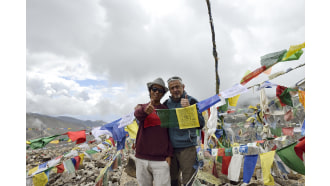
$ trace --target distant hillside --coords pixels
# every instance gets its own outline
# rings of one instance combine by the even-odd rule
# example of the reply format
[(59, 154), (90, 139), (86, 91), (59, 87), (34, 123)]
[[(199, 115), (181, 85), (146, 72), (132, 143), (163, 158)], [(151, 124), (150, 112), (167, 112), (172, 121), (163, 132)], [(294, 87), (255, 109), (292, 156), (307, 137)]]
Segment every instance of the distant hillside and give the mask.
[(26, 113), (26, 128), (37, 128), (37, 130), (27, 130), (26, 133), (26, 139), (31, 139), (39, 137), (43, 137), (56, 134), (61, 134), (66, 132), (68, 131), (60, 128), (71, 128), (70, 131), (76, 131), (84, 129), (87, 127), (95, 127), (103, 125), (107, 123), (103, 121), (97, 121), (85, 120), (85, 121), (70, 117), (64, 116), (60, 116), (56, 117), (44, 115), (36, 113)]

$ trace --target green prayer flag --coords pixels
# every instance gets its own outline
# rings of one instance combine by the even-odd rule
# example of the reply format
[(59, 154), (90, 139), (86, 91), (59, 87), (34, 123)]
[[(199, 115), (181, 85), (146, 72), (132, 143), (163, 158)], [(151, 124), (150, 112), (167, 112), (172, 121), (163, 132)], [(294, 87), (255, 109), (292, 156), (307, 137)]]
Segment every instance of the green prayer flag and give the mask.
[(290, 91), (297, 91), (297, 90), (289, 88), (286, 88), (279, 97), (282, 102), (283, 103), (292, 107), (293, 107), (292, 99), (291, 98)]
[(65, 169), (67, 172), (71, 173), (75, 172), (75, 168), (73, 164), (71, 159), (67, 159), (67, 160), (63, 162)]
[(31, 143), (30, 146), (31, 149), (36, 149), (41, 148), (45, 146), (54, 139), (58, 136), (61, 136), (59, 135), (55, 135), (47, 137), (46, 137), (30, 140)]
[(223, 105), (218, 108), (218, 111), (221, 113), (223, 113), (227, 111), (228, 110), (228, 106), (229, 102), (227, 97), (225, 100), (226, 102), (227, 103)]
[(93, 150), (89, 150), (85, 151), (85, 152), (90, 155), (93, 154), (97, 153), (97, 151)]
[(276, 152), (281, 159), (285, 164), (287, 166), (291, 169), (301, 174), (305, 175), (305, 167), (303, 162), (297, 155), (294, 149), (294, 148), (297, 143), (298, 142), (296, 142), (292, 144), (276, 151)]
[(159, 109), (161, 110), (157, 110), (157, 114), (161, 121), (161, 127), (166, 128), (180, 127), (179, 126), (176, 111), (175, 109)]
[(275, 129), (270, 127), (271, 133), (272, 134), (279, 137), (282, 136), (282, 129), (281, 128), (277, 128)]
[(261, 57), (261, 66), (266, 66), (266, 68), (268, 68), (272, 66), (278, 62), (282, 59), (284, 55), (287, 51), (285, 48), (284, 50), (283, 50), (276, 52), (267, 54)]
[(303, 50), (300, 50), (298, 51), (292, 55), (288, 58), (284, 60), (283, 60), (287, 54), (287, 52), (284, 54), (282, 60), (279, 62), (282, 62), (294, 60), (298, 60), (303, 53)]
[(222, 156), (217, 156), (216, 160), (218, 161), (216, 162), (222, 163)]
[(225, 156), (233, 156), (232, 152), (232, 148), (230, 146), (229, 148), (225, 148)]

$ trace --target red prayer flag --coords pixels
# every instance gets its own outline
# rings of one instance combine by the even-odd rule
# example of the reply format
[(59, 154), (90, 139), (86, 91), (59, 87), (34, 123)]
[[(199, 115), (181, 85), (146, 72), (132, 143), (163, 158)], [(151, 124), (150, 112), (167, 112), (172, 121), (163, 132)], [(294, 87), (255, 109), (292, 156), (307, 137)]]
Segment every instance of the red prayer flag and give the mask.
[(73, 158), (76, 160), (76, 164), (74, 166), (76, 170), (78, 170), (81, 158), (79, 157), (81, 156), (77, 156)]
[(63, 162), (62, 164), (56, 166), (57, 170), (57, 173), (63, 173), (65, 169), (64, 168)]
[(276, 96), (279, 100), (281, 105), (283, 106), (287, 105), (281, 101), (280, 96), (287, 87), (278, 85), (276, 89)]
[(150, 127), (153, 126), (161, 125), (161, 121), (157, 114), (156, 113), (155, 109), (154, 112), (150, 114), (145, 118), (144, 123), (144, 128)]
[(222, 171), (221, 169), (222, 174), (228, 175), (228, 169), (232, 156), (223, 156), (222, 163)]
[(84, 143), (86, 140), (86, 135), (85, 130), (80, 130), (82, 131), (74, 131), (72, 132), (70, 131), (64, 134), (64, 135), (67, 134), (69, 138), (70, 138), (72, 142), (76, 141), (76, 144)]
[(294, 148), (295, 151), (298, 157), (303, 161), (303, 153), (305, 153), (305, 138), (301, 139), (303, 140), (298, 140), (300, 141)]
[(212, 174), (217, 178), (219, 178), (218, 174), (217, 173), (216, 165), (215, 160), (213, 166), (212, 170)]
[(264, 71), (266, 70), (266, 66), (264, 66), (266, 65), (262, 66), (259, 68), (258, 68), (252, 72), (247, 75), (243, 77), (240, 84), (244, 85), (251, 80), (256, 77)]
[(218, 155), (216, 156), (225, 156), (225, 148), (219, 148), (218, 151)]
[(294, 132), (293, 129), (294, 131), (294, 127), (285, 127), (287, 128), (282, 128), (282, 133), (285, 135), (289, 136), (293, 136)]
[(115, 147), (116, 146), (115, 143), (114, 139), (111, 137), (108, 139), (113, 143), (111, 144)]

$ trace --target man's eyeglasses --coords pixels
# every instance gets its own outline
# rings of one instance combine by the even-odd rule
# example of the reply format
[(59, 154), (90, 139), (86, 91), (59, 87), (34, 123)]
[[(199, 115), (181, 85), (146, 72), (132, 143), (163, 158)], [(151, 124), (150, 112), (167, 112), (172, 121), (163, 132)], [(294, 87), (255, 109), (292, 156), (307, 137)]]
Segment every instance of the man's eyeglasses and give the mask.
[(182, 82), (182, 79), (181, 78), (177, 76), (174, 76), (170, 78), (166, 81), (169, 83), (169, 82), (174, 80), (178, 80)]
[(159, 93), (163, 93), (166, 92), (162, 89), (156, 88), (157, 87), (153, 87), (150, 89), (154, 92), (158, 91)]

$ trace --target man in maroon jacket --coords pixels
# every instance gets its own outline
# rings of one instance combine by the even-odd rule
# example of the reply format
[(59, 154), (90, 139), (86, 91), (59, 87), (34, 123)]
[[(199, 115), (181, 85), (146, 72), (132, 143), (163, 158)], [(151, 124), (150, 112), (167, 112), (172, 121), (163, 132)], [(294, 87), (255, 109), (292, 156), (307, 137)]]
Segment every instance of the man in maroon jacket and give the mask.
[(173, 149), (169, 139), (168, 132), (168, 128), (161, 128), (160, 124), (161, 124), (160, 120), (156, 113), (155, 109), (167, 109), (167, 107), (159, 102), (161, 99), (168, 90), (164, 82), (161, 78), (157, 78), (152, 82), (147, 83), (148, 91), (149, 89), (150, 102), (143, 104), (139, 104), (135, 109), (134, 114), (139, 124), (139, 128), (137, 133), (136, 142), (136, 175), (139, 185), (144, 186), (150, 186), (154, 185), (156, 186), (165, 185), (169, 186), (171, 184), (170, 173), (170, 162), (173, 151)]

